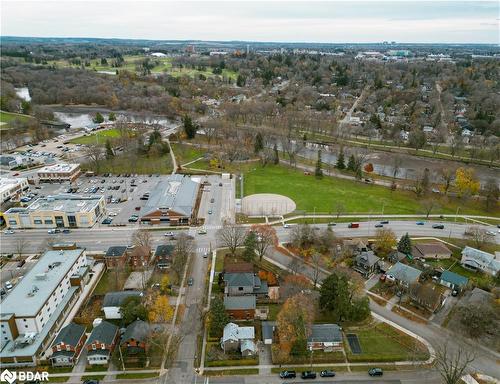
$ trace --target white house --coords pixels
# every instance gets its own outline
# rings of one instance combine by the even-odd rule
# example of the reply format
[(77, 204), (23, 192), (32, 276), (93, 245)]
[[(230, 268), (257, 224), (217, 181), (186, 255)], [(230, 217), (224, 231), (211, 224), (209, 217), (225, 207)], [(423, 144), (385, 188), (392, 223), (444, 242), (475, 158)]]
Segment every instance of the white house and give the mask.
[(462, 255), (461, 264), (466, 268), (471, 269), (477, 271), (481, 271), (489, 274), (495, 276), (499, 273), (500, 269), (500, 260), (497, 260), (495, 255), (467, 246), (462, 251)]
[(141, 297), (143, 296), (142, 292), (138, 291), (120, 291), (118, 292), (109, 292), (104, 296), (103, 305), (102, 309), (103, 309), (106, 319), (121, 319), (122, 317), (120, 312), (120, 308), (127, 298), (132, 297)]
[(257, 351), (254, 341), (255, 335), (255, 330), (253, 326), (247, 327), (241, 327), (234, 323), (229, 323), (224, 327), (223, 334), (220, 344), (225, 353), (229, 351), (240, 350), (241, 354), (244, 356), (254, 355)]

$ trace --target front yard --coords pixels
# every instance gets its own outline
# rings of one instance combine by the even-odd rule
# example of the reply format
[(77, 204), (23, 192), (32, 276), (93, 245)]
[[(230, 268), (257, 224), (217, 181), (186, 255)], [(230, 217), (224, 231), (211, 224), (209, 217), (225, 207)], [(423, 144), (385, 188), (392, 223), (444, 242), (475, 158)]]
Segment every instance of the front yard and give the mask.
[(349, 362), (383, 362), (402, 361), (425, 360), (430, 356), (425, 346), (417, 340), (385, 323), (372, 323), (371, 325), (362, 327), (351, 327), (344, 329), (344, 333), (356, 334), (358, 338), (361, 349), (361, 353), (357, 354), (353, 354), (350, 349), (347, 340), (345, 347)]

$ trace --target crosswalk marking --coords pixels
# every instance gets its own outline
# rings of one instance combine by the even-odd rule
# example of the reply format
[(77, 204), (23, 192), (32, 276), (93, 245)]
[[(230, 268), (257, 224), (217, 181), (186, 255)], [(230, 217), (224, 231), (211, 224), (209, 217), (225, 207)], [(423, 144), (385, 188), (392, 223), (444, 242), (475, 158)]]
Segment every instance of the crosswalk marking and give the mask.
[(197, 248), (196, 251), (198, 253), (202, 253), (209, 252), (210, 250), (210, 248), (208, 247), (199, 247), (201, 248)]

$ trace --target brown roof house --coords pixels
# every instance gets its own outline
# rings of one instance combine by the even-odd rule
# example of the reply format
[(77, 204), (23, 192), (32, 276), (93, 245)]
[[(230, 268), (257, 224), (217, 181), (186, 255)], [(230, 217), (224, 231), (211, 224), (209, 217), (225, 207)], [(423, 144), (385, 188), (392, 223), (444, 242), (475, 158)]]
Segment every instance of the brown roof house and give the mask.
[(412, 255), (414, 258), (435, 259), (447, 259), (451, 257), (452, 253), (444, 244), (440, 243), (424, 243), (422, 244), (415, 244), (412, 248)]
[(433, 313), (437, 311), (441, 308), (444, 303), (445, 298), (443, 294), (441, 289), (437, 286), (433, 284), (422, 284), (417, 282), (410, 285), (408, 293), (413, 303), (428, 310)]
[(130, 252), (129, 261), (129, 265), (133, 268), (140, 268), (145, 267), (149, 264), (150, 260), (151, 252), (151, 248), (148, 246), (135, 246)]

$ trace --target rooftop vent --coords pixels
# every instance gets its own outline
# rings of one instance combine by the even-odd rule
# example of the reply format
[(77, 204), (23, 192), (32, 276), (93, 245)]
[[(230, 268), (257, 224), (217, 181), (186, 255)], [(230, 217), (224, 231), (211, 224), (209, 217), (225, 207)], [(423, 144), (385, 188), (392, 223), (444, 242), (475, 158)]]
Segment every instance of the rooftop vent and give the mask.
[(46, 280), (47, 276), (47, 274), (45, 273), (39, 273), (41, 274), (36, 274), (35, 276), (36, 280)]

